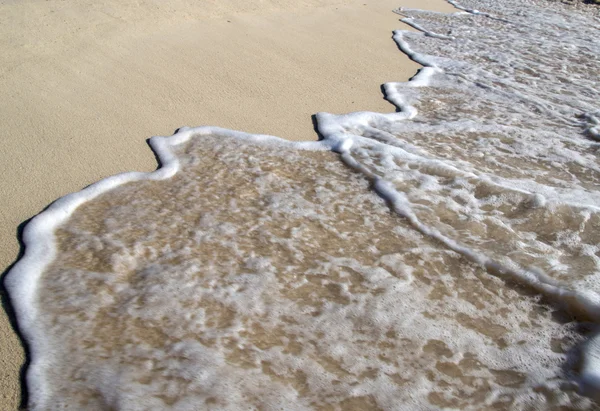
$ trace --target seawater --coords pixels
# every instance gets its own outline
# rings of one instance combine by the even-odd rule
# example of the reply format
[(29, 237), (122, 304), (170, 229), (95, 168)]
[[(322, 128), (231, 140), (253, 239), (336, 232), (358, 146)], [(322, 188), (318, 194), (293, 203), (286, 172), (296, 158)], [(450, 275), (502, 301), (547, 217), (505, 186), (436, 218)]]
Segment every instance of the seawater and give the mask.
[(155, 173), (118, 175), (58, 201), (25, 228), (26, 254), (9, 275), (7, 283), (32, 353), (28, 374), (30, 409), (114, 410), (283, 409), (363, 410), (470, 409), (594, 409), (600, 383), (600, 343), (596, 342), (600, 312), (600, 143), (600, 23), (597, 8), (542, 1), (462, 1), (454, 15), (400, 9), (395, 12), (420, 32), (394, 32), (399, 48), (425, 67), (410, 83), (386, 83), (386, 97), (399, 108), (396, 113), (317, 114), (321, 142), (297, 143), (214, 128), (183, 129), (174, 136), (153, 138), (152, 144), (164, 166)]

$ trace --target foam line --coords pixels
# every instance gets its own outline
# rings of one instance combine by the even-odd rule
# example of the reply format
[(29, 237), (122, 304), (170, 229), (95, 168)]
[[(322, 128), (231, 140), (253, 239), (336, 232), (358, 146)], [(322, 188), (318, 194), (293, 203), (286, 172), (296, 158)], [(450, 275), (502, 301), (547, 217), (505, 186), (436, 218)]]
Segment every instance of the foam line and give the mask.
[(461, 4), (454, 0), (447, 0), (447, 2), (456, 8), (470, 14), (477, 15), (489, 18), (495, 20), (507, 23), (515, 24), (515, 23), (509, 20), (502, 18), (495, 17), (495, 16), (489, 13), (478, 11), (480, 10), (472, 9), (468, 8), (461, 5)]
[[(401, 21), (419, 31), (423, 32), (426, 36), (443, 40), (454, 40), (455, 38), (451, 36), (441, 34), (429, 31), (419, 24), (411, 17), (404, 17)], [(402, 9), (395, 9), (394, 13), (404, 16), (402, 13)]]
[(514, 281), (528, 286), (542, 294), (562, 302), (568, 310), (574, 313), (582, 313), (595, 322), (600, 322), (600, 296), (592, 292), (586, 294), (565, 288), (542, 272), (534, 269), (514, 269), (506, 266), (499, 262), (473, 250), (445, 236), (436, 229), (422, 223), (413, 212), (411, 204), (403, 193), (397, 191), (389, 182), (378, 176), (353, 158), (349, 151), (341, 152), (343, 161), (350, 167), (362, 173), (372, 181), (375, 191), (383, 198), (390, 203), (394, 211), (400, 216), (408, 220), (417, 231), (440, 242), (449, 249), (460, 254), (468, 260), (483, 267), (491, 274), (504, 278), (509, 278)]
[[(435, 239), (443, 244), (449, 249), (462, 255), (468, 260), (484, 267), (492, 274), (510, 278), (515, 281), (531, 287), (541, 293), (564, 303), (571, 312), (582, 313), (596, 322), (600, 322), (600, 296), (591, 292), (587, 294), (567, 289), (541, 271), (534, 269), (516, 269), (508, 267), (445, 236), (435, 229), (422, 224), (412, 210), (410, 203), (404, 194), (395, 190), (393, 186), (367, 167), (356, 160), (351, 153), (351, 148), (361, 143), (376, 146), (379, 150), (392, 153), (405, 159), (414, 159), (433, 163), (457, 173), (463, 173), (467, 176), (483, 178), (474, 174), (464, 172), (447, 164), (421, 158), (417, 155), (406, 152), (399, 147), (395, 147), (367, 139), (361, 136), (353, 135), (347, 135), (341, 138), (338, 134), (334, 137), (347, 143), (336, 146), (335, 151), (339, 153), (342, 159), (348, 166), (365, 175), (372, 183), (377, 193), (392, 205), (395, 212), (409, 221), (413, 227), (423, 234)], [(326, 137), (331, 133), (335, 134), (338, 123), (335, 116), (321, 113), (318, 117), (319, 131)], [(502, 188), (518, 191), (533, 197), (534, 193), (509, 185), (504, 185), (493, 182), (488, 177), (481, 180)], [(589, 206), (596, 211), (600, 208)]]
[[(596, 323), (600, 323), (600, 295), (592, 291), (586, 292), (572, 290), (553, 279), (540, 270), (534, 268), (510, 267), (498, 261), (461, 244), (449, 238), (434, 228), (422, 223), (413, 211), (413, 206), (403, 193), (397, 191), (392, 184), (382, 178), (354, 158), (350, 151), (352, 144), (348, 144), (338, 150), (342, 161), (351, 168), (361, 173), (370, 180), (375, 191), (379, 196), (386, 200), (395, 213), (408, 221), (413, 228), (422, 234), (439, 242), (447, 248), (461, 255), (467, 260), (484, 268), (490, 274), (504, 279), (508, 279), (520, 284), (526, 285), (537, 292), (558, 302), (568, 311), (574, 314), (588, 319)], [(592, 398), (599, 399), (600, 377), (600, 334), (587, 341), (584, 350), (584, 361), (579, 377), (579, 386), (582, 393)]]
[(30, 404), (40, 409), (45, 409), (44, 402), (48, 391), (47, 384), (51, 383), (44, 376), (44, 370), (48, 365), (44, 356), (46, 350), (45, 339), (42, 331), (35, 322), (39, 314), (36, 300), (39, 279), (42, 273), (54, 259), (56, 254), (55, 230), (66, 221), (79, 206), (121, 185), (141, 180), (167, 180), (180, 170), (179, 161), (172, 148), (184, 143), (192, 137), (213, 134), (232, 137), (248, 141), (291, 146), (303, 150), (331, 150), (330, 141), (320, 142), (292, 142), (270, 135), (257, 135), (215, 127), (202, 127), (194, 128), (182, 127), (171, 137), (154, 136), (150, 140), (150, 145), (162, 166), (153, 172), (128, 172), (106, 178), (79, 191), (65, 196), (55, 201), (45, 210), (33, 218), (23, 230), (22, 239), (25, 246), (24, 255), (14, 266), (7, 275), (4, 281), (17, 316), (20, 331), (29, 344), (30, 354), (30, 362), (26, 375)]

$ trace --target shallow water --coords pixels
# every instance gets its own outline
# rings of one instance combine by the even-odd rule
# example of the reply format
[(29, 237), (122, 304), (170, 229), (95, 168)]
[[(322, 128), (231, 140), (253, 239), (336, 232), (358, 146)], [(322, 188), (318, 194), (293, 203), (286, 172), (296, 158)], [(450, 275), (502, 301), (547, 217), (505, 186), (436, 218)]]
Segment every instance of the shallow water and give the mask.
[[(428, 33), (396, 32), (398, 46), (428, 67), (411, 83), (388, 83), (385, 90), (400, 112), (389, 115), (362, 113), (347, 116), (317, 115), (322, 143), (297, 144), (216, 130), (186, 131), (193, 137), (172, 146), (180, 170), (169, 179), (125, 182), (82, 204), (54, 231), (56, 255), (37, 280), (31, 310), (21, 309), (21, 316), (32, 315), (28, 330), (34, 352), (29, 381), (34, 409), (424, 409), (593, 409), (597, 387), (594, 337), (600, 317), (600, 206), (597, 129), (599, 115), (600, 26), (592, 8), (577, 9), (553, 2), (511, 1), (465, 1), (461, 5), (483, 11), (450, 15), (405, 10), (400, 12)], [(11, 276), (13, 293), (25, 287)]]

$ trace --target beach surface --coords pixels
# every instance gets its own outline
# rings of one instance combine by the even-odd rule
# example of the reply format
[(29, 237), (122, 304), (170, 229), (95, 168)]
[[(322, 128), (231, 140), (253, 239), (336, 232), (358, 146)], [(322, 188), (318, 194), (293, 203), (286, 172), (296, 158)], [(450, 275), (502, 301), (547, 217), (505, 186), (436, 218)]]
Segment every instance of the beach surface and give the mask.
[[(298, 140), (316, 140), (311, 115), (321, 111), (339, 114), (357, 111), (392, 112), (394, 108), (378, 90), (384, 82), (408, 80), (420, 67), (400, 52), (391, 38), (394, 29), (408, 29), (391, 10), (402, 7), (453, 12), (452, 6), (441, 0), (338, 1), (334, 0), (193, 2), (181, 0), (167, 4), (147, 0), (134, 4), (114, 1), (90, 2), (34, 1), (0, 1), (0, 45), (4, 63), (0, 69), (0, 128), (5, 148), (0, 152), (3, 177), (0, 181), (0, 264), (5, 272), (19, 254), (17, 228), (54, 200), (108, 176), (127, 171), (152, 171), (158, 164), (144, 140), (153, 135), (169, 135), (182, 126), (210, 125)], [(3, 410), (18, 409), (21, 395), (19, 373), (24, 360), (23, 350), (4, 310), (0, 316), (0, 401)], [(6, 295), (2, 294), (4, 308), (9, 307)]]

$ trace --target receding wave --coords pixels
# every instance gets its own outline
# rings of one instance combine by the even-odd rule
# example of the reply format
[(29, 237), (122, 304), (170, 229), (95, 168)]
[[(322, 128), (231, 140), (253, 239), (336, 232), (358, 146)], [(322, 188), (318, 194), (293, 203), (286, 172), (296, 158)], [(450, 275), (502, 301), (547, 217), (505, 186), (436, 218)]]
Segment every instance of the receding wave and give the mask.
[(112, 177), (57, 201), (25, 228), (26, 255), (9, 274), (7, 283), (32, 353), (28, 376), (31, 409), (361, 409), (592, 409), (600, 384), (600, 343), (596, 338), (600, 314), (600, 194), (599, 145), (600, 23), (592, 8), (542, 1), (468, 1), (457, 3), (454, 15), (401, 9), (396, 12), (419, 32), (395, 31), (398, 48), (425, 67), (409, 83), (386, 83), (386, 97), (399, 108), (396, 113), (317, 114), (322, 141), (298, 143), (215, 128), (182, 129), (172, 137), (155, 137), (150, 141), (163, 166), (153, 174), (133, 173)]

